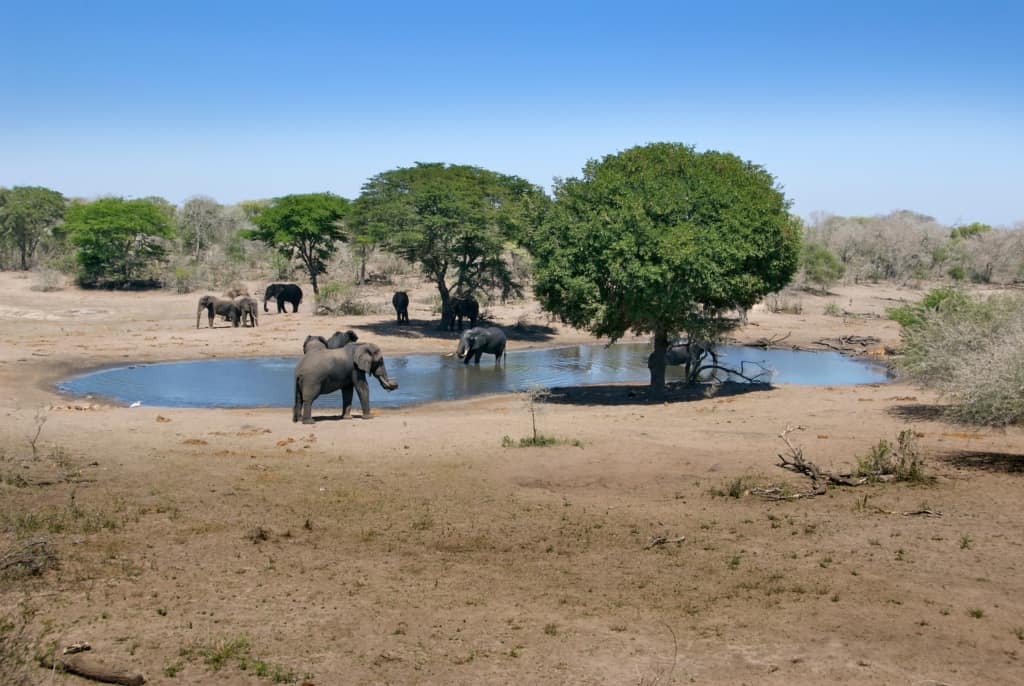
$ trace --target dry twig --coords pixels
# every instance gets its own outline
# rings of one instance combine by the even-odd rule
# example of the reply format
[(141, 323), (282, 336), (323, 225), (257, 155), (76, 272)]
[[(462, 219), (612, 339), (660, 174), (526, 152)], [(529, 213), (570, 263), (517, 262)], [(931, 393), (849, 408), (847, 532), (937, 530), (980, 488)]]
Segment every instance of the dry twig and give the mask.
[(644, 550), (650, 549), (656, 546), (663, 545), (670, 543), (675, 543), (682, 542), (686, 540), (685, 536), (674, 538), (669, 538), (662, 536), (657, 537), (653, 537), (648, 545), (644, 546)]

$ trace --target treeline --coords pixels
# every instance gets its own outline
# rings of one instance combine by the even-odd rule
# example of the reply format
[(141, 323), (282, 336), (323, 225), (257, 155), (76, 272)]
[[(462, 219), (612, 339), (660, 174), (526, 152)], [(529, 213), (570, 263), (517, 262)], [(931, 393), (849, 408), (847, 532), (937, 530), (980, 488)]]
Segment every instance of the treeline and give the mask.
[(1024, 227), (1020, 223), (1013, 229), (996, 228), (982, 223), (947, 226), (926, 215), (903, 210), (872, 217), (846, 217), (817, 213), (804, 228), (804, 247), (802, 266), (806, 280), (823, 288), (840, 280), (850, 283), (863, 282), (894, 281), (904, 284), (930, 280), (948, 280), (962, 282), (1007, 284), (1024, 280)]

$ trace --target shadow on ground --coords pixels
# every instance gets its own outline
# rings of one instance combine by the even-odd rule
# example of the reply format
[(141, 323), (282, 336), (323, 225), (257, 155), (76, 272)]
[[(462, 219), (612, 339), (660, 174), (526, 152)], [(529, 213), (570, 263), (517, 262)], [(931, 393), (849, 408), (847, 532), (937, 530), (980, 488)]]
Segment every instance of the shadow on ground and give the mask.
[(946, 464), (960, 468), (1003, 473), (1024, 474), (1024, 454), (1018, 454), (981, 451), (955, 451), (938, 455), (936, 459)]
[(909, 422), (920, 421), (939, 421), (944, 420), (945, 406), (933, 404), (907, 404), (905, 405), (896, 405), (886, 409), (886, 413), (892, 416)]
[(648, 385), (596, 385), (553, 388), (545, 399), (546, 403), (572, 405), (637, 405), (685, 402), (727, 397), (772, 390), (774, 387), (769, 384), (727, 382), (720, 384), (704, 384), (689, 386), (678, 384), (668, 384), (662, 397), (654, 397)]

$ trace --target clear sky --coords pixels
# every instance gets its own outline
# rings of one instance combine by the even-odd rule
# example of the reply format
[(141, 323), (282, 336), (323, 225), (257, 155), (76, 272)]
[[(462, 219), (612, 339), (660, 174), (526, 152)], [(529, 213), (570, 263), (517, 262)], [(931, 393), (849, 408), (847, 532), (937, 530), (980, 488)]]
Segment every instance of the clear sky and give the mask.
[(1024, 218), (1024, 2), (868, 2), (556, 2), (273, 2), (50, 2), (7, 0), (0, 15), (0, 186), (45, 185), (71, 196), (162, 196), (176, 203), (200, 193), (224, 202), (326, 190), (354, 199), (364, 181), (377, 172), (423, 160), (470, 164), (519, 175), (549, 189), (553, 178), (579, 175), (585, 161), (650, 141), (674, 141), (727, 151), (762, 165), (775, 175), (801, 216), (817, 210), (862, 216), (909, 208), (951, 223), (978, 221), (1007, 226)]

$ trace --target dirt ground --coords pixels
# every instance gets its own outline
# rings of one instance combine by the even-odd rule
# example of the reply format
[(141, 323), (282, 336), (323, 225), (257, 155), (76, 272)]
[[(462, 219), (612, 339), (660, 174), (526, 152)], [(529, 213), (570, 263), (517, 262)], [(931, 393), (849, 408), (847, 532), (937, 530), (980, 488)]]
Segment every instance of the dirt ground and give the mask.
[[(29, 275), (0, 275), (0, 565), (37, 540), (53, 555), (38, 576), (9, 564), (0, 583), (0, 617), (8, 680), (16, 673), (15, 658), (37, 639), (90, 642), (94, 659), (145, 675), (148, 683), (514, 684), (1020, 684), (1024, 643), (1024, 430), (969, 431), (937, 420), (933, 395), (902, 383), (839, 387), (786, 386), (650, 403), (638, 389), (606, 387), (573, 392), (539, 407), (538, 429), (570, 442), (550, 447), (502, 448), (502, 438), (530, 435), (530, 410), (521, 395), (503, 395), (376, 412), (374, 419), (292, 424), (290, 409), (201, 410), (119, 406), (56, 394), (52, 384), (75, 371), (127, 362), (298, 353), (305, 335), (352, 327), (389, 354), (454, 350), (454, 336), (437, 331), (428, 287), (415, 286), (409, 328), (396, 328), (388, 304), (392, 286), (370, 293), (379, 314), (341, 318), (313, 317), (311, 292), (298, 314), (262, 314), (258, 328), (194, 328), (196, 294), (33, 291)], [(831, 490), (823, 497), (786, 503), (726, 494), (735, 480), (805, 489), (807, 480), (775, 466), (787, 424), (804, 426), (792, 438), (821, 467), (843, 470), (874, 445), (912, 426), (935, 481), (925, 486), (894, 483)], [(921, 293), (889, 286), (855, 286), (826, 297), (802, 295), (802, 314), (753, 311), (740, 341), (786, 336), (788, 344), (807, 345), (824, 336), (875, 335), (883, 345), (898, 345), (898, 327), (879, 315), (900, 299), (915, 300)], [(499, 325), (525, 324), (511, 339), (510, 350), (591, 339), (546, 320), (533, 302), (486, 308)], [(28, 667), (26, 683), (87, 683), (76, 677)], [(647, 547), (656, 536), (686, 540)], [(942, 516), (900, 514), (926, 508)]]

